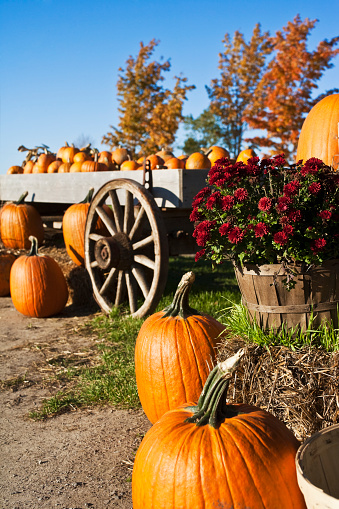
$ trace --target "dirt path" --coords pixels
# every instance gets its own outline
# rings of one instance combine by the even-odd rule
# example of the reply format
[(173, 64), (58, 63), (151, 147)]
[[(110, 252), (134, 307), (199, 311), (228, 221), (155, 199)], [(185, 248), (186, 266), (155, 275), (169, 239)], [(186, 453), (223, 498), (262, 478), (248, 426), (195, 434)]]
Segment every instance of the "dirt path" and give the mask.
[(88, 349), (95, 349), (97, 338), (81, 327), (92, 315), (68, 305), (62, 314), (49, 319), (35, 319), (24, 317), (15, 310), (9, 297), (1, 297), (0, 302), (0, 377), (2, 384), (0, 395), (0, 505), (0, 509), (44, 508), (80, 509), (91, 508), (132, 508), (131, 493), (131, 478), (134, 455), (143, 436), (151, 425), (141, 410), (135, 411), (117, 410), (110, 408), (98, 408), (79, 410), (37, 422), (29, 419), (28, 413), (40, 406), (43, 399), (55, 394), (62, 386), (62, 382), (51, 382), (54, 367), (51, 360), (61, 355), (81, 358)]

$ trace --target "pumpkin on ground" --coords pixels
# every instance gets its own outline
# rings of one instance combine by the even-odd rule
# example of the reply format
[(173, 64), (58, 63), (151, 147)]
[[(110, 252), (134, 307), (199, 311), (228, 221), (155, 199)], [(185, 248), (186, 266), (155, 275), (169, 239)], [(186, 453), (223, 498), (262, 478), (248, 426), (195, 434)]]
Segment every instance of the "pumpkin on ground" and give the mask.
[(231, 375), (244, 352), (239, 351), (236, 355), (217, 365), (210, 374), (198, 402), (192, 402), (166, 413), (146, 434), (140, 445), (135, 458), (132, 477), (132, 487), (133, 509), (171, 509), (175, 508), (192, 509), (232, 508), (237, 509), (306, 509), (304, 498), (298, 486), (295, 463), (295, 455), (300, 444), (284, 423), (268, 412), (246, 404), (226, 404), (226, 395)]
[(326, 165), (331, 166), (337, 170), (339, 166), (339, 145), (338, 141), (339, 131), (339, 94), (332, 94), (319, 101), (309, 112), (303, 124), (298, 141), (297, 150), (296, 161), (302, 160), (305, 162), (309, 159), (314, 157), (322, 160)]
[(15, 254), (5, 252), (0, 254), (0, 296), (5, 296), (9, 295), (10, 291), (10, 285), (9, 281), (10, 277), (10, 271), (13, 264), (16, 259)]
[(224, 331), (224, 326), (211, 316), (199, 312), (189, 307), (189, 293), (195, 277), (193, 272), (189, 272), (184, 275), (177, 288), (172, 304), (163, 310), (148, 317), (141, 327), (136, 341), (135, 352), (135, 368), (138, 393), (144, 411), (150, 421), (154, 423), (166, 412), (188, 401), (193, 401), (198, 398), (209, 372), (209, 367), (215, 362), (217, 345), (220, 341), (220, 334)]
[(195, 152), (190, 155), (186, 161), (185, 166), (186, 169), (210, 169), (211, 167), (211, 162), (208, 157), (204, 154), (200, 152)]
[(44, 236), (44, 229), (41, 217), (38, 211), (31, 205), (24, 202), (24, 201), (29, 192), (24, 192), (17, 202), (7, 202), (1, 210), (0, 234), (2, 242), (6, 248), (15, 249), (28, 249), (31, 244), (29, 240), (30, 235), (37, 237), (39, 243), (42, 243)]
[(62, 311), (66, 304), (68, 299), (68, 289), (65, 277), (58, 263), (52, 258), (46, 255), (38, 255), (38, 242), (35, 236), (30, 236), (31, 249), (28, 255), (23, 255), (16, 259), (12, 266), (10, 274), (10, 291), (14, 307), (21, 313), (26, 316), (40, 318), (44, 318), (52, 316)]

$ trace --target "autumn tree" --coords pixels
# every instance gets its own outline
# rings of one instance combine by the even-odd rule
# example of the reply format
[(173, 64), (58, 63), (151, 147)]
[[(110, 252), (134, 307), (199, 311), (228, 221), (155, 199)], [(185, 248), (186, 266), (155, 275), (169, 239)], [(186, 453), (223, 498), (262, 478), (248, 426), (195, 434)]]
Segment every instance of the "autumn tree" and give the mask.
[(244, 113), (243, 120), (247, 122), (250, 128), (266, 131), (262, 136), (256, 136), (249, 140), (258, 146), (269, 148), (270, 154), (285, 153), (285, 157), (292, 157), (296, 149), (300, 131), (305, 117), (315, 103), (324, 96), (339, 90), (334, 89), (314, 98), (313, 93), (318, 87), (317, 83), (323, 74), (324, 70), (332, 67), (331, 59), (338, 54), (339, 50), (335, 48), (339, 41), (339, 37), (335, 37), (330, 40), (321, 41), (314, 51), (308, 51), (307, 46), (307, 39), (317, 20), (305, 19), (303, 22), (298, 14), (292, 22), (288, 22), (286, 26), (272, 38), (274, 50), (273, 56), (260, 80), (253, 96), (253, 100), (248, 103)]
[(159, 62), (150, 60), (159, 42), (154, 39), (146, 46), (141, 42), (138, 56), (134, 59), (131, 55), (127, 60), (125, 69), (119, 68), (120, 73), (117, 84), (117, 95), (119, 103), (119, 122), (117, 127), (110, 126), (112, 131), (103, 136), (102, 141), (112, 149), (118, 146), (124, 146), (130, 150), (134, 156), (139, 153), (151, 154), (163, 148), (169, 148), (173, 145), (179, 124), (183, 119), (182, 108), (187, 92), (195, 88), (193, 85), (187, 85), (187, 78), (180, 76), (175, 76), (175, 83), (172, 91), (163, 87), (164, 73), (169, 71), (171, 67), (170, 60)]
[(188, 133), (188, 135), (184, 141), (184, 144), (180, 147), (184, 153), (189, 154), (197, 151), (201, 151), (202, 148), (207, 148), (213, 145), (223, 144), (224, 142), (222, 134), (222, 128), (220, 119), (212, 113), (210, 108), (206, 108), (200, 115), (195, 118), (191, 115), (184, 116), (184, 128)]
[(206, 87), (210, 102), (210, 110), (221, 120), (223, 144), (234, 157), (240, 152), (245, 130), (247, 126), (243, 116), (245, 110), (252, 100), (254, 92), (264, 72), (267, 55), (271, 53), (272, 47), (269, 31), (262, 33), (260, 24), (256, 24), (250, 41), (246, 42), (242, 33), (236, 31), (232, 40), (227, 32), (222, 42), (224, 46), (224, 52), (219, 54), (219, 61), (220, 77), (212, 80), (210, 87)]

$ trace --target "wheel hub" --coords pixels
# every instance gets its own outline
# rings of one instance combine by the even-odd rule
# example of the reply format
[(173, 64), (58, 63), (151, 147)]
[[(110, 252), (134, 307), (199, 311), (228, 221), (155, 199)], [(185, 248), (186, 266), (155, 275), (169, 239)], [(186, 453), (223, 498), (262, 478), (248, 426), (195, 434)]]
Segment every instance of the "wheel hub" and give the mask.
[(96, 242), (94, 249), (94, 255), (99, 267), (104, 270), (109, 270), (114, 267), (120, 270), (125, 270), (129, 269), (133, 261), (133, 252), (131, 244), (126, 234), (119, 232), (112, 237), (104, 237)]

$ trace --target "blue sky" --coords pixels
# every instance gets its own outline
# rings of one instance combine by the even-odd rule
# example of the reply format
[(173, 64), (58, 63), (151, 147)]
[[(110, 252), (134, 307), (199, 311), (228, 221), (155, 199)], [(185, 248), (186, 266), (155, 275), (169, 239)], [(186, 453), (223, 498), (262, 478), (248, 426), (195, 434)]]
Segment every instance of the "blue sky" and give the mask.
[[(101, 139), (118, 121), (116, 90), (119, 66), (123, 67), (129, 55), (137, 56), (140, 40), (146, 44), (153, 38), (161, 41), (152, 58), (171, 59), (171, 70), (167, 75), (165, 86), (172, 89), (175, 74), (182, 73), (197, 89), (189, 93), (183, 113), (198, 116), (209, 103), (205, 87), (214, 78), (218, 77), (218, 55), (223, 49), (222, 40), (226, 32), (232, 35), (238, 29), (249, 41), (255, 24), (260, 22), (263, 30), (275, 33), (300, 13), (301, 18), (319, 19), (307, 43), (310, 50), (314, 49), (320, 40), (338, 35), (339, 2), (335, 0), (261, 1), (197, 0), (173, 1), (141, 0), (0, 0), (0, 100), (0, 174), (4, 174), (11, 165), (21, 164), (24, 155), (16, 150), (22, 144), (29, 147), (45, 144), (54, 152), (67, 141), (72, 143), (87, 137), (101, 151)], [(335, 67), (327, 71), (319, 84), (319, 92), (339, 86), (339, 57), (334, 60)], [(182, 143), (182, 134), (179, 133), (178, 143)]]

